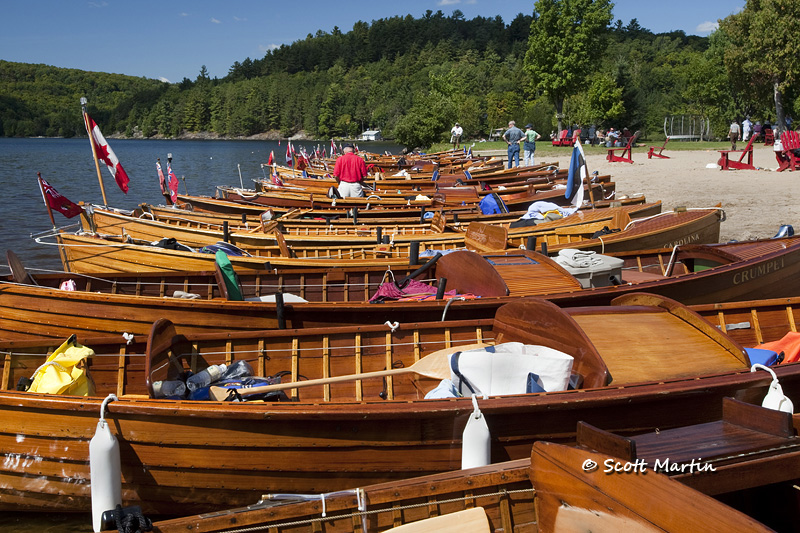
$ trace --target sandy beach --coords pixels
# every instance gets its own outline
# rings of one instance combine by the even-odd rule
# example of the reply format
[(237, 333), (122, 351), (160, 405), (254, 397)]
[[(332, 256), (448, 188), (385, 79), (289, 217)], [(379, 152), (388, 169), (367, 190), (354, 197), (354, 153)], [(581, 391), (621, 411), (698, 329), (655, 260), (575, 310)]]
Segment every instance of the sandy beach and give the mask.
[[(648, 146), (635, 148), (633, 152), (633, 164), (617, 162), (611, 164), (602, 155), (587, 155), (587, 164), (590, 173), (596, 170), (601, 174), (610, 174), (615, 182), (618, 195), (644, 193), (649, 201), (662, 200), (664, 211), (676, 206), (697, 207), (708, 207), (721, 204), (726, 214), (726, 219), (721, 226), (721, 241), (771, 237), (776, 234), (781, 224), (791, 224), (800, 233), (800, 205), (794, 204), (794, 191), (800, 181), (800, 172), (775, 172), (777, 162), (771, 146), (755, 145), (754, 165), (762, 170), (721, 171), (718, 167), (706, 168), (707, 164), (716, 164), (720, 154), (714, 150), (664, 150), (670, 159), (647, 159)], [(569, 163), (569, 154), (558, 158), (560, 166), (567, 167)]]

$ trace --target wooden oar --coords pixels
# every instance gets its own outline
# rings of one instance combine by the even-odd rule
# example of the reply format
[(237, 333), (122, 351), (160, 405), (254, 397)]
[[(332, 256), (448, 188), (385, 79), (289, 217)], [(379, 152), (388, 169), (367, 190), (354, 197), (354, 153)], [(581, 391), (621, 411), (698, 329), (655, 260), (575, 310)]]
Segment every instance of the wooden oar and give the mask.
[[(324, 378), (302, 381), (235, 389), (239, 393), (243, 397), (274, 391), (328, 384), (403, 374), (412, 373), (422, 376), (435, 379), (445, 379), (450, 377), (450, 355), (456, 352), (465, 351), (488, 346), (484, 343), (471, 344), (451, 347), (439, 350), (423, 357), (410, 367)], [(211, 399), (219, 401), (225, 400), (229, 395), (229, 391), (234, 389), (221, 386), (211, 386), (209, 395)]]

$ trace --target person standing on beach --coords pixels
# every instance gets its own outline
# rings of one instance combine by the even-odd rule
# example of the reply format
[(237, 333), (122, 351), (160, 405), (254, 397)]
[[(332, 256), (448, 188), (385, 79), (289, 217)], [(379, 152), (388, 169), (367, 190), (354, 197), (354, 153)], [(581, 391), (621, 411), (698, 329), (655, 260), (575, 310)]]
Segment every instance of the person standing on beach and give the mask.
[(508, 159), (508, 169), (512, 168), (512, 162), (514, 167), (519, 167), (519, 157), (520, 149), (519, 142), (526, 136), (515, 124), (513, 120), (508, 123), (508, 128), (503, 135), (504, 140), (506, 140), (508, 147), (507, 153)]
[(364, 193), (362, 185), (364, 179), (368, 174), (367, 168), (364, 159), (355, 154), (353, 144), (345, 144), (343, 148), (343, 155), (336, 159), (333, 175), (339, 183), (337, 189), (342, 198), (353, 197), (364, 197)]
[(541, 138), (540, 134), (533, 130), (533, 126), (529, 123), (526, 128), (523, 146), (524, 150), (524, 166), (534, 166), (534, 155), (536, 147), (535, 142)]
[(740, 132), (740, 127), (734, 119), (730, 126), (729, 132), (729, 136), (731, 143), (731, 150), (736, 150), (737, 142)]
[(742, 139), (745, 143), (749, 139), (752, 129), (753, 125), (748, 115), (743, 122), (742, 126), (743, 134)]
[(460, 140), (464, 131), (458, 122), (456, 122), (454, 126), (451, 130), (451, 141), (454, 150), (460, 147)]

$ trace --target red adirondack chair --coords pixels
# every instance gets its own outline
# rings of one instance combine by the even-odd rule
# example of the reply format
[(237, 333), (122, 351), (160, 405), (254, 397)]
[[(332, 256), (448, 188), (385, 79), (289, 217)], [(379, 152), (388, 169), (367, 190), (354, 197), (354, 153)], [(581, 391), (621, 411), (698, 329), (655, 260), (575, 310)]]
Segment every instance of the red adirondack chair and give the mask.
[(567, 135), (569, 130), (565, 129), (560, 131), (557, 137), (552, 140), (552, 146), (565, 146), (568, 141)]
[[(652, 157), (662, 158), (667, 159), (671, 157), (662, 154), (663, 150), (670, 139), (670, 137), (667, 137), (661, 147), (650, 146), (648, 154), (648, 159), (652, 159)], [(654, 150), (658, 149), (657, 154)]]
[[(742, 150), (718, 150), (721, 155), (718, 164), (722, 170), (740, 169), (751, 170), (756, 170), (753, 164), (753, 150), (752, 146), (754, 137), (751, 137), (746, 147)], [(731, 159), (731, 154), (741, 154), (738, 159)]]
[(779, 164), (777, 171), (789, 170), (791, 171), (800, 170), (800, 156), (797, 155), (800, 150), (800, 134), (796, 131), (786, 131), (781, 136), (781, 150), (775, 152), (776, 158)]
[(763, 130), (764, 138), (764, 144), (765, 146), (769, 146), (774, 145), (774, 133), (772, 129), (773, 128), (766, 128)]
[[(607, 148), (607, 160), (610, 162), (627, 162), (632, 164), (632, 149), (641, 132), (637, 130), (628, 140), (627, 145), (623, 148)], [(621, 152), (621, 156), (616, 154), (617, 150)]]

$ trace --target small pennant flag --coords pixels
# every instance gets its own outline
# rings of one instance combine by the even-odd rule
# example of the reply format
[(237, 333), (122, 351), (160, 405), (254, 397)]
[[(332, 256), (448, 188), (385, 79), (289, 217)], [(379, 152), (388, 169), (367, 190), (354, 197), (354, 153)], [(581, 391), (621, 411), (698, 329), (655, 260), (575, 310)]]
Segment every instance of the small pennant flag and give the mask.
[(173, 203), (177, 203), (178, 185), (178, 180), (171, 167), (171, 163), (168, 162), (168, 172), (169, 184), (170, 196)]
[(108, 144), (94, 120), (87, 114), (86, 116), (89, 124), (91, 140), (95, 148), (97, 158), (105, 163), (121, 190), (127, 194), (129, 188), (128, 184), (130, 180), (115, 154)]
[(271, 151), (267, 164), (268, 166), (272, 166), (274, 162), (274, 151)]
[(38, 179), (43, 198), (48, 208), (59, 212), (67, 218), (72, 218), (83, 212), (83, 208), (63, 196), (45, 180), (39, 175)]

